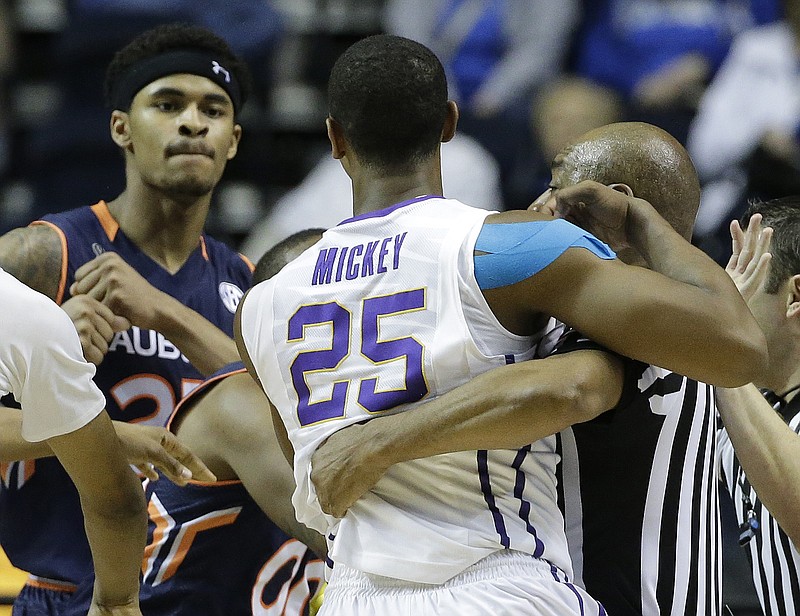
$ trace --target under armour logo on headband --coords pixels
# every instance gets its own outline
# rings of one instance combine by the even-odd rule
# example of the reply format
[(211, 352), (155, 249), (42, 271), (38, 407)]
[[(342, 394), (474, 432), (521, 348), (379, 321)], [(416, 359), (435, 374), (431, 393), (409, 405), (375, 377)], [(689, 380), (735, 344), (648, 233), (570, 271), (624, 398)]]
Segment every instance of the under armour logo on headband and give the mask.
[(212, 71), (216, 74), (223, 74), (225, 79), (225, 83), (230, 83), (231, 80), (229, 71), (223, 67), (216, 61), (212, 61)]

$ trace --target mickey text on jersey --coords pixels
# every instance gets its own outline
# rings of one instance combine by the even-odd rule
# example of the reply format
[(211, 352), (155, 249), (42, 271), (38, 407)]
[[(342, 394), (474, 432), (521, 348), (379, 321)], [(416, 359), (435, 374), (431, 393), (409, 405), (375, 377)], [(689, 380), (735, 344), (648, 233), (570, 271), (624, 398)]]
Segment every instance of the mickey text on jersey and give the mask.
[(400, 252), (407, 232), (398, 235), (351, 246), (333, 247), (320, 249), (310, 284), (315, 285), (339, 282), (343, 279), (348, 280), (385, 273), (390, 269), (394, 270), (398, 269), (400, 262)]

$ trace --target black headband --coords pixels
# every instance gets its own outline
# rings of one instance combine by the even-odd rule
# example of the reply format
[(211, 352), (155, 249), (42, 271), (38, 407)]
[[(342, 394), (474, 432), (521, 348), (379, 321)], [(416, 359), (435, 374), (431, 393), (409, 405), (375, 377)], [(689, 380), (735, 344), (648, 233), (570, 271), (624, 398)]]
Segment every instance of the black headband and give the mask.
[(235, 75), (217, 61), (210, 52), (179, 50), (165, 53), (145, 59), (129, 67), (117, 80), (109, 96), (114, 109), (127, 110), (136, 94), (147, 85), (164, 76), (184, 73), (197, 75), (208, 78), (224, 89), (231, 99), (235, 112), (239, 112), (242, 101), (240, 87)]

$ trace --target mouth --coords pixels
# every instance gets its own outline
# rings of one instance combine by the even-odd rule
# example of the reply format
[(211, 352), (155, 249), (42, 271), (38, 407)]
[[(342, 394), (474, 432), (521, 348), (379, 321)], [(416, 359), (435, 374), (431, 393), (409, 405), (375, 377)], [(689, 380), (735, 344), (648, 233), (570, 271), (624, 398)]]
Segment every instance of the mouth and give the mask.
[(214, 149), (205, 143), (201, 142), (177, 142), (167, 146), (165, 153), (167, 158), (178, 156), (203, 156), (213, 159), (215, 154)]

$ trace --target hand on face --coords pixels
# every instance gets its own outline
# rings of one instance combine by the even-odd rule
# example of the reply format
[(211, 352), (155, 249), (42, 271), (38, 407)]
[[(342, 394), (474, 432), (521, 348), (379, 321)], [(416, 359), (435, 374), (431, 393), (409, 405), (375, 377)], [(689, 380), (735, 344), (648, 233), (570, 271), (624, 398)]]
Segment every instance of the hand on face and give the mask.
[(157, 308), (161, 292), (151, 285), (116, 253), (106, 252), (80, 267), (75, 274), (75, 281), (69, 291), (74, 296), (86, 295), (108, 307), (114, 314), (126, 318), (131, 324), (142, 328), (158, 330), (157, 315)]
[(69, 316), (76, 328), (86, 360), (96, 365), (100, 364), (108, 350), (109, 345), (115, 333), (129, 329), (131, 325), (127, 319), (117, 315), (109, 308), (96, 299), (88, 295), (80, 295), (70, 298), (61, 306)]

